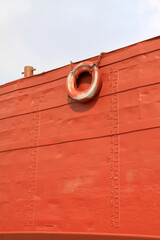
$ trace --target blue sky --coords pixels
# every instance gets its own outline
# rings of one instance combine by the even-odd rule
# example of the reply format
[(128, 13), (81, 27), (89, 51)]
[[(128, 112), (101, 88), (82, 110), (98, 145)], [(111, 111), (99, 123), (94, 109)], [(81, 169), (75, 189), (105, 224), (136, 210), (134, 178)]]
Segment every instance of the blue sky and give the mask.
[(68, 64), (72, 60), (73, 62), (97, 55), (101, 52), (114, 50), (152, 37), (160, 35), (160, 0), (0, 0), (0, 85), (22, 77), (21, 73), (25, 65), (30, 65), (36, 68), (35, 74), (50, 70)]

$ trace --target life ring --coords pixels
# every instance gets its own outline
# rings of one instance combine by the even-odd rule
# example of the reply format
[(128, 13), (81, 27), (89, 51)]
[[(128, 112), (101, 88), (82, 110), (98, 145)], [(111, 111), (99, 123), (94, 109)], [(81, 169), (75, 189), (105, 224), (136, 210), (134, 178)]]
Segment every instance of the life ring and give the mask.
[[(83, 62), (79, 64), (69, 73), (67, 80), (67, 85), (68, 95), (73, 99), (76, 101), (81, 102), (86, 102), (91, 100), (99, 91), (101, 87), (102, 82), (100, 76), (99, 70), (97, 66), (91, 62)], [(90, 88), (84, 91), (78, 91), (76, 82), (79, 75), (84, 72), (88, 72), (92, 74), (92, 79), (91, 83)]]

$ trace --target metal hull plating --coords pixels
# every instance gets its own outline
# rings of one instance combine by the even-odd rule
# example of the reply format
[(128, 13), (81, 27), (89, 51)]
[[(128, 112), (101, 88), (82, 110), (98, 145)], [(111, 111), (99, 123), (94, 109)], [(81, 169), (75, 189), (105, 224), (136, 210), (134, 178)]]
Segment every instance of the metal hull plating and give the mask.
[[(0, 231), (2, 239), (60, 239), (64, 240), (69, 239), (131, 239), (135, 237), (139, 239), (148, 238), (153, 239), (160, 238), (160, 121), (160, 38), (158, 37), (104, 54), (99, 67), (102, 80), (102, 88), (97, 97), (88, 103), (78, 103), (67, 97), (66, 80), (70, 69), (70, 65), (44, 73), (15, 81), (0, 87), (0, 221)], [(93, 57), (89, 61), (96, 62), (98, 57)]]

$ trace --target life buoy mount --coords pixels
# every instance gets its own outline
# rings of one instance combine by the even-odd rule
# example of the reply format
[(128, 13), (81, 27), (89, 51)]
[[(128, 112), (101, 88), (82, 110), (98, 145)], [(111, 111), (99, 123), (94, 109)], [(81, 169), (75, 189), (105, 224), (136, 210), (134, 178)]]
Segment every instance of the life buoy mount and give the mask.
[[(96, 64), (94, 64), (91, 62), (83, 62), (79, 64), (72, 70), (70, 72), (67, 79), (67, 86), (68, 94), (70, 97), (76, 101), (81, 102), (85, 102), (89, 101), (96, 96), (99, 91), (101, 87), (102, 82), (100, 77), (100, 73), (98, 68)], [(92, 77), (91, 85), (90, 85), (89, 89), (88, 89), (84, 91), (79, 91), (77, 88), (77, 80), (80, 74), (86, 72), (87, 72), (91, 73)]]

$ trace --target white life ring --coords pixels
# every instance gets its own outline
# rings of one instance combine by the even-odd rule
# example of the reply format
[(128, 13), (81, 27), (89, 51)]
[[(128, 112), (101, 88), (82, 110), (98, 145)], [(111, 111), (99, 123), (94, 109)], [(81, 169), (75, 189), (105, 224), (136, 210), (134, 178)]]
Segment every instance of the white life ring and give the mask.
[[(67, 80), (67, 85), (68, 95), (73, 99), (76, 101), (81, 102), (86, 102), (91, 100), (99, 91), (101, 87), (102, 82), (100, 76), (99, 70), (97, 66), (91, 62), (83, 62), (79, 64), (69, 73)], [(84, 91), (80, 91), (77, 89), (77, 85), (76, 82), (79, 75), (84, 72), (88, 72), (92, 74), (92, 79), (91, 83), (90, 88)]]

